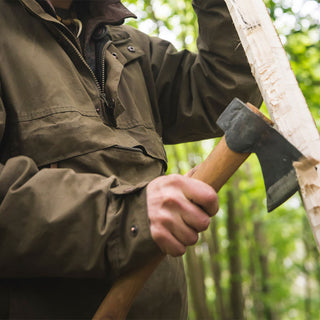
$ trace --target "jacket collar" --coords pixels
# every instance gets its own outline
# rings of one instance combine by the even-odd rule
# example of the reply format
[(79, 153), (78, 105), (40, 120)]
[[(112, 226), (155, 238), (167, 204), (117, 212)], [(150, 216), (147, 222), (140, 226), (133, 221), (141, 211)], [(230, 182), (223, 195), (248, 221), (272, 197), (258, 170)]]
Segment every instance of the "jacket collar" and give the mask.
[[(82, 38), (82, 42), (86, 47), (92, 34), (96, 27), (103, 24), (119, 25), (123, 23), (125, 19), (131, 17), (136, 18), (136, 16), (123, 5), (120, 0), (73, 0), (73, 5), (77, 15), (81, 20), (85, 26)], [(54, 9), (49, 0), (19, 0), (22, 4), (35, 14), (47, 21), (58, 23), (60, 23), (56, 18), (56, 14)]]
[[(117, 25), (123, 23), (125, 19), (131, 17), (136, 18), (136, 16), (122, 4), (120, 0), (73, 0), (73, 4), (76, 11), (80, 18), (89, 21), (99, 21), (108, 24)], [(40, 4), (43, 9), (49, 13), (55, 13), (54, 9), (49, 0), (35, 0)], [(34, 0), (25, 1), (31, 4)]]
[[(89, 11), (89, 17), (95, 19), (99, 18), (108, 24), (119, 24), (123, 23), (124, 19), (131, 17), (136, 18), (136, 16), (123, 5), (120, 0), (86, 0)], [(75, 5), (78, 3), (83, 3), (83, 1), (76, 0)], [(85, 6), (81, 5), (83, 9), (83, 7)]]

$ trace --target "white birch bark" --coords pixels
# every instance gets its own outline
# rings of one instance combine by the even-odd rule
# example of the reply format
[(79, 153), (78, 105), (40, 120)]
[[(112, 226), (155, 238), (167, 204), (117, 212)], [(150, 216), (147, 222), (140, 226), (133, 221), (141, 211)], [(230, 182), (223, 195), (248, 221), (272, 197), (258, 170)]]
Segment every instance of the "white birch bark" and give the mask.
[(225, 0), (245, 51), (253, 74), (258, 84), (271, 118), (275, 122), (277, 130), (305, 155), (307, 161), (295, 165), (303, 200), (307, 214), (319, 251), (320, 248), (320, 137), (303, 95), (299, 87), (282, 44), (275, 29), (263, 0)]

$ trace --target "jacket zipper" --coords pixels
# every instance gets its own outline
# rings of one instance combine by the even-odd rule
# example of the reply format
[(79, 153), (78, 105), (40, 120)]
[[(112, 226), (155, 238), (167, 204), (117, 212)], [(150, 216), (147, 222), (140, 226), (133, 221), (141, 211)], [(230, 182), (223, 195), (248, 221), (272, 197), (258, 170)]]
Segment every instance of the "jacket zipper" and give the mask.
[[(80, 59), (93, 78), (99, 91), (100, 95), (104, 95), (104, 91), (96, 77), (94, 73), (89, 66), (83, 56), (81, 52), (81, 47), (79, 39), (75, 37), (71, 31), (62, 24), (57, 23), (50, 21), (48, 21), (40, 17), (41, 20), (43, 20), (48, 23), (53, 24), (62, 38), (70, 45), (74, 52)], [(29, 7), (25, 6), (28, 11), (33, 15), (39, 18), (39, 16), (32, 11)], [(69, 37), (68, 37), (65, 33), (69, 33)], [(74, 41), (71, 41), (70, 38), (71, 36)], [(73, 43), (76, 42), (77, 46)], [(104, 70), (104, 65), (103, 68)]]
[[(103, 81), (102, 79), (102, 81), (101, 86), (96, 76), (92, 70), (87, 63), (83, 56), (78, 49), (72, 42), (64, 33), (63, 31), (58, 28), (59, 29), (57, 29), (59, 33), (63, 38), (70, 45), (74, 52), (80, 59), (83, 63), (83, 64), (89, 72), (94, 80), (97, 88), (99, 92), (100, 98), (102, 101), (101, 108), (105, 107), (108, 119), (109, 119), (111, 123), (114, 127), (116, 126), (116, 122), (114, 116), (114, 109), (113, 107), (107, 99), (106, 96), (104, 88)], [(105, 70), (104, 61), (102, 57), (101, 60), (101, 67), (102, 78), (103, 80), (104, 78), (105, 74)], [(102, 51), (105, 52), (107, 44), (105, 44)], [(97, 112), (100, 113), (100, 109), (97, 109)]]
[(107, 116), (107, 117), (111, 122), (113, 126), (116, 126), (116, 122), (114, 116), (114, 104), (107, 100), (105, 90), (105, 63), (104, 59), (107, 46), (111, 42), (110, 39), (109, 33), (107, 33), (104, 37), (98, 40), (95, 41), (97, 41), (95, 51), (96, 49), (96, 77), (100, 85), (100, 86), (102, 93), (102, 98), (105, 103), (105, 109)]
[[(80, 41), (73, 35), (71, 31), (67, 29), (64, 25), (60, 24), (50, 21), (50, 22), (40, 17), (40, 19), (46, 22), (54, 25), (62, 39), (68, 43), (71, 47), (73, 51), (80, 59), (84, 66), (88, 70), (92, 77), (96, 85), (99, 95), (101, 103), (101, 108), (106, 107), (107, 113), (110, 118), (112, 125), (116, 126), (116, 122), (114, 116), (113, 108), (110, 104), (106, 97), (104, 89), (100, 84), (97, 78), (92, 70), (84, 58), (81, 52), (81, 48)], [(39, 18), (39, 16), (32, 11), (29, 7), (23, 4), (30, 13), (35, 16)], [(102, 72), (103, 78), (105, 75), (105, 67), (103, 62), (102, 64)], [(74, 39), (77, 46), (70, 39), (65, 33), (66, 32)], [(97, 107), (96, 111), (100, 114), (100, 111)], [(63, 28), (64, 31), (60, 30)], [(108, 44), (106, 43), (105, 47)]]
[(65, 35), (63, 31), (62, 31), (58, 28), (57, 30), (62, 37), (72, 48), (74, 52), (80, 59), (93, 78), (97, 87), (98, 91), (99, 89), (100, 94), (104, 94), (104, 92), (97, 78), (94, 73), (89, 66), (83, 56), (78, 49), (69, 38)]
[[(108, 39), (106, 42), (101, 45), (102, 44), (98, 44), (98, 50), (96, 50), (96, 55), (97, 53), (96, 59), (97, 63), (96, 64), (96, 71), (98, 74), (98, 76), (97, 77), (103, 92), (105, 92), (104, 86), (105, 80), (105, 67), (104, 58), (108, 42), (110, 41)], [(100, 39), (103, 40), (105, 39)]]

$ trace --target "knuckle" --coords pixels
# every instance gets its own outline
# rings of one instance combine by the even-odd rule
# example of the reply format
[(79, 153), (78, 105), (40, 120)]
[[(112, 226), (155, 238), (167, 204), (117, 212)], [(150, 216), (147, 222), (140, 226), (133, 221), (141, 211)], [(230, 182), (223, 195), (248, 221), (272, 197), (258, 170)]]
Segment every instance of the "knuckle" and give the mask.
[(160, 237), (160, 232), (158, 228), (151, 226), (150, 227), (150, 232), (152, 237), (154, 241), (158, 240)]
[(193, 245), (197, 243), (199, 237), (198, 233), (194, 232), (193, 234), (189, 236), (188, 241), (188, 245)]
[(169, 211), (171, 210), (180, 208), (181, 209), (184, 207), (185, 203), (185, 199), (181, 193), (180, 192), (176, 192), (173, 190), (167, 190), (169, 191), (164, 194), (163, 193), (163, 198), (162, 202), (164, 207), (168, 209)]
[(164, 242), (165, 238), (165, 234), (162, 230), (161, 228), (157, 228), (153, 227), (154, 228), (150, 228), (151, 234), (152, 237), (155, 242), (159, 245), (160, 245)]
[(173, 215), (166, 211), (165, 213), (159, 215), (158, 220), (159, 224), (163, 226), (169, 227), (173, 225), (174, 223), (174, 219)]
[(176, 174), (172, 174), (168, 176), (170, 184), (176, 187), (180, 187), (182, 185), (184, 180), (182, 175)]
[(219, 208), (219, 201), (217, 193), (212, 189), (212, 192), (209, 192), (207, 198), (207, 208), (209, 209), (208, 212), (211, 216), (217, 213), (217, 212)]
[(213, 188), (212, 187), (209, 191), (208, 189), (208, 194), (207, 196), (208, 202), (213, 203), (217, 202), (218, 201), (218, 197), (217, 194)]
[(210, 224), (210, 220), (211, 221), (209, 216), (205, 215), (202, 215), (204, 216), (199, 219), (199, 231), (202, 231), (207, 230)]
[(172, 206), (176, 204), (177, 202), (177, 195), (173, 192), (168, 192), (170, 191), (166, 192), (163, 196), (163, 203), (168, 206)]
[(178, 248), (175, 248), (175, 249), (172, 253), (171, 255), (174, 257), (178, 257), (183, 255), (183, 253), (184, 255), (186, 251), (186, 247), (182, 246)]

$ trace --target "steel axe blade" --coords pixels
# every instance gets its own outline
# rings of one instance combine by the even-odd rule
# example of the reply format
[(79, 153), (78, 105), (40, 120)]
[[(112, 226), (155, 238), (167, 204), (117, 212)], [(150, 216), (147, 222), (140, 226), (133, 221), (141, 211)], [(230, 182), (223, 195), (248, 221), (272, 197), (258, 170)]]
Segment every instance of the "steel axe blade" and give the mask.
[(267, 210), (271, 211), (279, 206), (295, 193), (299, 188), (294, 168), (292, 162), (297, 161), (303, 157), (302, 153), (298, 150), (276, 130), (268, 123), (256, 112), (236, 97), (228, 106), (218, 119), (217, 123), (224, 132), (227, 145), (232, 151), (239, 153), (256, 153), (262, 169), (265, 184), (267, 199)]

